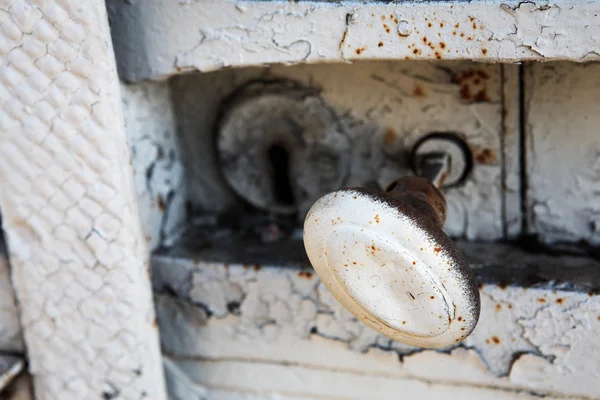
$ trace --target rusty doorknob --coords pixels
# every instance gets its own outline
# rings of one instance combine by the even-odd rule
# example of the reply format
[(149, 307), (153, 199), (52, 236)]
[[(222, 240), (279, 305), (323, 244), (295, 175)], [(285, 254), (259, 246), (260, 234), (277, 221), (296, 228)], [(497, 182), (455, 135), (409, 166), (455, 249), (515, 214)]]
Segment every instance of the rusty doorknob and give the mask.
[(472, 271), (462, 254), (441, 229), (445, 220), (446, 203), (443, 195), (432, 182), (439, 184), (443, 179), (443, 168), (438, 168), (428, 179), (421, 177), (406, 177), (395, 182), (384, 192), (361, 188), (348, 188), (335, 191), (320, 198), (309, 211), (304, 224), (304, 245), (311, 264), (331, 294), (358, 319), (391, 339), (410, 345), (427, 348), (439, 348), (455, 344), (468, 336), (476, 326), (480, 310), (479, 291)]

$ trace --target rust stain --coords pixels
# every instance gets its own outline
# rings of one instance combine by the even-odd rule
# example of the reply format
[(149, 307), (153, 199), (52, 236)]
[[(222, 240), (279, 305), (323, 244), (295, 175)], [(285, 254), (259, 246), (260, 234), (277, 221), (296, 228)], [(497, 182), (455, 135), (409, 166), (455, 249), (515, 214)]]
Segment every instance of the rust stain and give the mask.
[(379, 223), (380, 221), (379, 215), (377, 215), (379, 214), (375, 215), (374, 220), (375, 218), (376, 223)]
[[(396, 140), (396, 134), (393, 128), (390, 127), (386, 129), (383, 140), (386, 145), (392, 145)], [(356, 197), (357, 196), (353, 197), (356, 198)]]
[(493, 336), (491, 339), (494, 344), (500, 344), (500, 340), (497, 336)]
[(442, 249), (440, 247), (436, 246), (437, 247), (433, 247), (435, 248), (433, 249), (435, 253), (437, 253), (441, 252)]
[(384, 45), (384, 43), (383, 42), (379, 42), (378, 45), (378, 47), (383, 47)]
[(487, 92), (487, 80), (489, 79), (489, 75), (484, 70), (467, 70), (453, 77), (452, 81), (460, 86), (459, 97), (466, 102), (489, 102), (491, 100)]
[(484, 55), (488, 54), (487, 53), (487, 49), (486, 48), (482, 48), (482, 50), (481, 50)]
[(511, 303), (510, 305), (509, 303), (508, 308), (511, 309), (513, 308)]
[(425, 92), (423, 88), (420, 84), (416, 84), (413, 90), (413, 96), (418, 97), (423, 97), (425, 96)]
[(383, 26), (387, 33), (391, 33), (389, 32), (391, 31), (388, 25), (387, 24), (383, 24)]
[(435, 296), (430, 296), (430, 299), (433, 299), (431, 300), (435, 299)]
[(152, 323), (152, 327), (157, 328), (158, 324), (156, 319), (154, 319)]
[(454, 27), (458, 29), (460, 26), (459, 22), (458, 24), (457, 22)]
[(538, 302), (541, 303), (546, 303), (546, 299), (542, 298), (538, 298)]
[(297, 277), (308, 279), (312, 279), (313, 275), (313, 273), (312, 272), (304, 271), (299, 271), (297, 275), (299, 276)]
[(444, 27), (444, 23), (442, 22), (440, 22), (440, 27), (443, 28)]
[(446, 47), (446, 46), (445, 42), (440, 42), (439, 45), (441, 49), (445, 49)]
[(564, 300), (563, 298), (558, 298), (556, 301), (557, 304), (563, 304)]
[(501, 304), (497, 304), (496, 307), (496, 311), (501, 311), (502, 307), (502, 306)]
[(432, 27), (432, 23), (430, 21), (428, 24), (428, 27)]
[(442, 60), (442, 57), (440, 53), (439, 52), (435, 52), (436, 59), (440, 60), (441, 58)]
[(485, 164), (493, 164), (496, 160), (497, 158), (495, 153), (492, 149), (486, 148), (482, 149), (474, 149), (474, 158), (478, 163)]
[(166, 211), (167, 205), (163, 197), (159, 194), (157, 197), (157, 204), (160, 212), (163, 213)]
[(457, 322), (458, 320), (459, 322), (463, 320), (462, 316), (460, 316), (457, 318)]
[(253, 268), (254, 270), (255, 271), (260, 271), (262, 268), (262, 266), (258, 264), (256, 264), (256, 266), (255, 264)]
[(363, 52), (364, 52), (366, 48), (364, 47), (360, 47), (362, 48), (357, 48), (355, 51), (357, 55), (359, 55)]

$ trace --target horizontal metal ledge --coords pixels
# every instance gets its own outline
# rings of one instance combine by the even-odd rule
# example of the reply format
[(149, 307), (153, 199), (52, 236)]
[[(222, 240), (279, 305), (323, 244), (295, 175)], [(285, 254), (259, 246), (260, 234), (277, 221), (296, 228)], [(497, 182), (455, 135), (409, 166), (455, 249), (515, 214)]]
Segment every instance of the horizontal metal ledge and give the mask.
[(361, 2), (357, 1), (315, 2), (206, 0), (193, 2), (153, 0), (130, 2), (108, 0), (113, 40), (120, 77), (125, 80), (161, 79), (193, 70), (205, 72), (223, 68), (277, 64), (350, 62), (360, 60), (451, 60), (466, 59), (487, 62), (517, 62), (529, 60), (553, 60), (592, 61), (600, 58), (600, 39), (596, 33), (600, 27), (600, 2), (587, 0), (546, 2), (504, 1), (455, 1)]
[[(477, 243), (458, 241), (458, 245), (473, 269), (479, 283), (511, 286), (543, 288), (547, 289), (596, 293), (600, 291), (600, 261), (587, 256), (531, 252), (513, 244), (491, 243)], [(220, 239), (208, 240), (189, 235), (182, 238), (178, 244), (170, 248), (158, 250), (152, 257), (153, 271), (165, 268), (180, 267), (184, 270), (200, 263), (218, 263), (230, 265), (242, 265), (255, 268), (284, 268), (311, 269), (301, 239), (288, 239), (267, 243), (261, 243), (256, 240), (225, 236)]]

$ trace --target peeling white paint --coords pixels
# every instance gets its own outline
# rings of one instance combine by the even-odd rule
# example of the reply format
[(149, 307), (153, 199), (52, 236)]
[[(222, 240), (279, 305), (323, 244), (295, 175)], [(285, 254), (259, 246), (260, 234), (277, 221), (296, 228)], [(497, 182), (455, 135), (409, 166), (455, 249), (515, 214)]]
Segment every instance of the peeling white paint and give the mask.
[(600, 52), (600, 40), (596, 33), (600, 27), (600, 5), (597, 1), (519, 2), (406, 2), (398, 4), (339, 2), (240, 2), (232, 0), (189, 1), (172, 3), (159, 0), (128, 2), (109, 0), (113, 36), (121, 77), (130, 81), (161, 78), (193, 69), (205, 72), (231, 66), (247, 66), (283, 63), (343, 62), (364, 59), (468, 59), (489, 62), (513, 62), (527, 60), (561, 60), (584, 61), (597, 59)]
[(184, 210), (185, 188), (182, 181), (183, 169), (176, 141), (176, 123), (172, 105), (170, 88), (167, 82), (143, 83), (135, 85), (121, 85), (125, 126), (129, 141), (134, 173), (134, 185), (145, 238), (150, 252), (162, 244), (168, 244), (178, 232), (184, 218)]
[(600, 135), (598, 131), (599, 116), (597, 109), (600, 102), (600, 65), (593, 63), (582, 65), (575, 65), (567, 63), (533, 64), (528, 68), (526, 92), (527, 97), (526, 110), (527, 177), (528, 181), (527, 204), (531, 233), (537, 233), (543, 241), (552, 243), (586, 241), (593, 245), (600, 245)]
[[(197, 383), (249, 390), (281, 391), (294, 395), (330, 396), (353, 399), (360, 395), (341, 392), (324, 383), (331, 379), (366, 379), (359, 385), (356, 380), (348, 386), (358, 390), (363, 384), (372, 394), (361, 398), (386, 399), (388, 389), (377, 390), (382, 379), (407, 384), (427, 381), (429, 392), (414, 389), (416, 393), (434, 393), (437, 385), (466, 386), (475, 395), (479, 387), (493, 390), (485, 396), (514, 396), (520, 391), (559, 397), (600, 397), (599, 343), (596, 339), (600, 332), (600, 297), (582, 293), (485, 285), (481, 290), (482, 307), (480, 321), (472, 334), (462, 344), (440, 352), (415, 348), (391, 341), (356, 320), (338, 303), (311, 272), (292, 269), (160, 260), (156, 260), (155, 277), (157, 289), (167, 285), (179, 298), (157, 294), (156, 301), (163, 351)], [(266, 378), (270, 374), (304, 377), (304, 388), (286, 392), (288, 383), (279, 386)], [(238, 379), (240, 374), (254, 377)]]
[(0, 167), (2, 222), (8, 244), (14, 288), (18, 299), (29, 364), (38, 399), (165, 399), (165, 392), (148, 273), (146, 248), (139, 224), (121, 108), (118, 81), (103, 0), (86, 2), (86, 8), (67, 1), (10, 0), (0, 2), (0, 51), (2, 67), (0, 74)]

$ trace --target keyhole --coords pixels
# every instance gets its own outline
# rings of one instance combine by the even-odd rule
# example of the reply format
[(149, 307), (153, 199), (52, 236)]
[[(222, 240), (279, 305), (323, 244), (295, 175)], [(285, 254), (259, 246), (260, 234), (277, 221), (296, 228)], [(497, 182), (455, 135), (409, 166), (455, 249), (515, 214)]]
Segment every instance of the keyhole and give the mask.
[(291, 205), (295, 204), (295, 201), (289, 175), (290, 169), (290, 156), (288, 151), (285, 147), (278, 144), (273, 144), (268, 151), (268, 156), (272, 169), (273, 186), (275, 198), (278, 203), (285, 205)]

